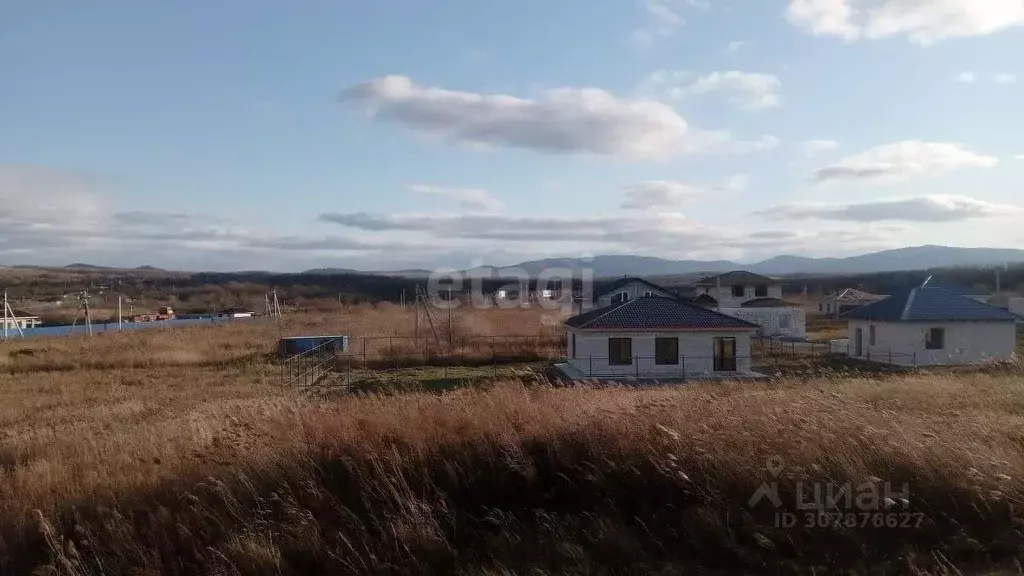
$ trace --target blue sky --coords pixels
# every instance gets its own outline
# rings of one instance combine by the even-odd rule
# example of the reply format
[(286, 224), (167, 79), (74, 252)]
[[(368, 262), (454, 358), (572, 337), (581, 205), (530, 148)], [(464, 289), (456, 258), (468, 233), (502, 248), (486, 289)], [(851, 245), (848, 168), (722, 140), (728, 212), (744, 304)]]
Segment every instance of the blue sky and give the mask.
[(126, 0), (73, 3), (42, 0), (0, 8), (0, 201), (0, 263), (154, 265), (192, 269), (303, 269), (322, 265), (367, 269), (504, 264), (539, 256), (633, 253), (674, 258), (732, 258), (746, 262), (779, 254), (844, 255), (921, 243), (1013, 247), (1023, 244), (1020, 183), (1024, 173), (1023, 111), (1024, 0), (779, 0), (759, 2), (701, 0), (543, 1), (499, 2), (384, 0), (377, 2), (173, 2), (144, 5)]

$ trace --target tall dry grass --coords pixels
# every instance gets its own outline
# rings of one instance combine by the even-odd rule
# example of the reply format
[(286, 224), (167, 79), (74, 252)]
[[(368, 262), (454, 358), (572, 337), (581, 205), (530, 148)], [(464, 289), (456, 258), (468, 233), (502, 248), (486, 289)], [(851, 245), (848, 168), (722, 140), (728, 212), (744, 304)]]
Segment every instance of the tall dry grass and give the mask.
[[(280, 388), (272, 351), (279, 329), (275, 323), (258, 323), (12, 342), (0, 346), (0, 574), (142, 574), (533, 573), (821, 573), (956, 574), (1009, 566), (1023, 554), (1024, 380), (1019, 373), (925, 374), (872, 380), (823, 375), (761, 383), (728, 383), (649, 389), (555, 387), (507, 381), (452, 393), (316, 397)], [(791, 509), (799, 482), (908, 484), (910, 503), (898, 509), (925, 517), (920, 528), (813, 529), (775, 527), (773, 510), (746, 504), (762, 481), (776, 478), (765, 466), (770, 455), (781, 461), (781, 495)], [(411, 311), (384, 306), (284, 319), (279, 332), (391, 336), (412, 334)], [(485, 334), (557, 334), (558, 319), (535, 310), (489, 310), (453, 316), (453, 339), (470, 348)]]
[[(560, 343), (565, 334), (561, 324), (566, 315), (557, 311), (538, 309), (461, 309), (453, 312), (450, 336), (446, 312), (433, 311), (433, 330), (421, 312), (419, 326), (420, 340), (409, 340), (416, 332), (415, 310), (387, 304), (354, 306), (335, 313), (306, 313), (285, 315), (278, 321), (267, 319), (240, 320), (220, 325), (198, 325), (174, 328), (153, 328), (120, 332), (99, 332), (91, 337), (81, 334), (9, 341), (0, 345), (0, 370), (17, 373), (60, 370), (218, 366), (273, 362), (278, 338), (282, 336), (311, 335), (348, 335), (352, 340), (352, 354), (371, 360), (418, 360), (428, 357), (459, 359), (484, 358), (507, 350), (515, 356), (549, 357), (561, 352)], [(483, 337), (492, 335), (523, 336), (528, 338), (491, 341)]]
[[(656, 389), (527, 387), (509, 382), (449, 394), (314, 398), (278, 389), (259, 366), (235, 368), (188, 368), (171, 375), (143, 369), (37, 373), (34, 378), (0, 375), (0, 573), (76, 574), (595, 573), (833, 573), (842, 571), (917, 574), (972, 573), (984, 566), (1007, 566), (1024, 551), (1020, 508), (1024, 487), (1024, 383), (1019, 376), (911, 376), (885, 381), (851, 380), (721, 384)], [(765, 468), (768, 456), (780, 458), (783, 501), (793, 503), (796, 481), (862, 482), (880, 480), (910, 485), (909, 511), (925, 514), (921, 528), (802, 529), (774, 527), (772, 510), (745, 506), (760, 482), (774, 478)]]

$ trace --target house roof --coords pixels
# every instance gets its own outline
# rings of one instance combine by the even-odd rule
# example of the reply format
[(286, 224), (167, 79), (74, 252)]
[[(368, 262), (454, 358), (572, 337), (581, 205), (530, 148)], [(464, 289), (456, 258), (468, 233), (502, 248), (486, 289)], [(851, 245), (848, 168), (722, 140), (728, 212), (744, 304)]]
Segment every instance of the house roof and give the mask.
[(13, 317), (17, 318), (21, 318), (34, 319), (39, 317), (30, 313), (17, 309), (12, 309), (11, 312), (13, 312)]
[(715, 329), (728, 330), (744, 330), (758, 328), (755, 324), (736, 318), (675, 298), (654, 296), (639, 298), (590, 311), (568, 319), (565, 323), (569, 327), (588, 330), (711, 330)]
[(943, 289), (930, 286), (925, 286), (904, 291), (877, 302), (871, 303), (841, 315), (842, 319), (889, 321), (1011, 321), (1016, 320), (1016, 316), (1004, 310), (987, 305)]
[(826, 300), (843, 301), (854, 301), (877, 300), (885, 297), (852, 288), (845, 288), (832, 293), (826, 296)]
[(702, 306), (712, 306), (717, 305), (717, 300), (713, 297), (705, 293), (706, 294), (701, 294), (691, 300), (691, 303)]
[(631, 283), (636, 282), (647, 285), (649, 287), (670, 294), (674, 294), (671, 290), (639, 277), (623, 277), (604, 285), (601, 289), (594, 291), (593, 296), (595, 298), (622, 288)]
[(799, 305), (789, 303), (777, 298), (756, 298), (742, 303), (741, 308), (780, 308), (785, 307), (790, 308), (799, 307)]
[(722, 286), (737, 285), (760, 284), (778, 284), (782, 281), (758, 274), (746, 271), (732, 271), (715, 276), (704, 277), (699, 281), (693, 284), (697, 286), (713, 286), (720, 282)]
[(960, 284), (948, 283), (929, 277), (922, 285), (922, 287), (928, 287), (941, 288), (949, 292), (962, 296), (986, 296), (990, 294), (987, 290), (979, 289), (973, 287)]

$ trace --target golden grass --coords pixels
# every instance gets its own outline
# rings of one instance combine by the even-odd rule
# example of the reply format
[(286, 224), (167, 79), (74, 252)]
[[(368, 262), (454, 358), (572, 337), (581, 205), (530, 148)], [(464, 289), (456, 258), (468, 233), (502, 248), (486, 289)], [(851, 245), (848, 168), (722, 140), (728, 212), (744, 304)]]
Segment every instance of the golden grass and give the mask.
[[(834, 573), (839, 571), (932, 574), (977, 573), (982, 567), (1007, 566), (1024, 553), (1024, 379), (1018, 374), (914, 375), (882, 380), (826, 378), (644, 389), (529, 386), (510, 381), (447, 393), (324, 397), (278, 388), (276, 368), (269, 358), (276, 327), (255, 325), (159, 332), (118, 336), (13, 342), (1, 348), (14, 370), (0, 374), (0, 574), (99, 574), (574, 573)], [(745, 505), (762, 481), (775, 478), (765, 467), (770, 455), (782, 461), (780, 494), (791, 509), (798, 482), (889, 482), (910, 485), (908, 511), (925, 515), (921, 528), (804, 529), (775, 527), (773, 510)], [(389, 334), (411, 329), (389, 309), (350, 310), (343, 318), (307, 319), (310, 331)], [(539, 317), (495, 309), (465, 321), (477, 330), (543, 330)], [(199, 355), (178, 364), (144, 364), (149, 353)], [(77, 370), (50, 370), (44, 362), (61, 362)], [(10, 356), (23, 347), (35, 352)]]

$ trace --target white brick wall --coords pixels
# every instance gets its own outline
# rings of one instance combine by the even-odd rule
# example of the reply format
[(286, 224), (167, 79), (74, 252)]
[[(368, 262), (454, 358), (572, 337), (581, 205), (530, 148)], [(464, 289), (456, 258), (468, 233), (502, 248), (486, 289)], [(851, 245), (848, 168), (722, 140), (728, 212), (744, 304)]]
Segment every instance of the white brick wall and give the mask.
[[(626, 332), (592, 332), (569, 329), (568, 340), (568, 362), (584, 373), (605, 376), (663, 377), (714, 373), (714, 337), (736, 337), (737, 372), (750, 372), (750, 341), (753, 330), (740, 332), (652, 332), (648, 333)], [(655, 339), (661, 337), (679, 337), (680, 365), (655, 365)], [(608, 364), (609, 349), (607, 340), (614, 337), (631, 338), (633, 359), (630, 365), (617, 366)], [(575, 333), (575, 358), (572, 348)]]
[(722, 307), (721, 312), (730, 316), (752, 322), (762, 328), (757, 332), (764, 336), (770, 336), (780, 334), (788, 337), (806, 339), (806, 313), (804, 309), (795, 307), (751, 308), (726, 308)]
[[(963, 365), (996, 360), (1007, 360), (1013, 357), (1016, 345), (1016, 328), (1014, 322), (874, 322), (858, 320), (849, 322), (848, 330), (850, 355), (856, 357), (856, 329), (861, 328), (863, 336), (863, 341), (861, 358), (867, 358), (869, 353), (873, 361), (888, 362), (888, 352), (894, 353), (892, 364), (927, 366), (932, 365)], [(945, 328), (944, 348), (940, 350), (927, 350), (925, 343), (925, 334), (931, 328)], [(869, 328), (875, 325), (875, 344), (871, 345)]]

